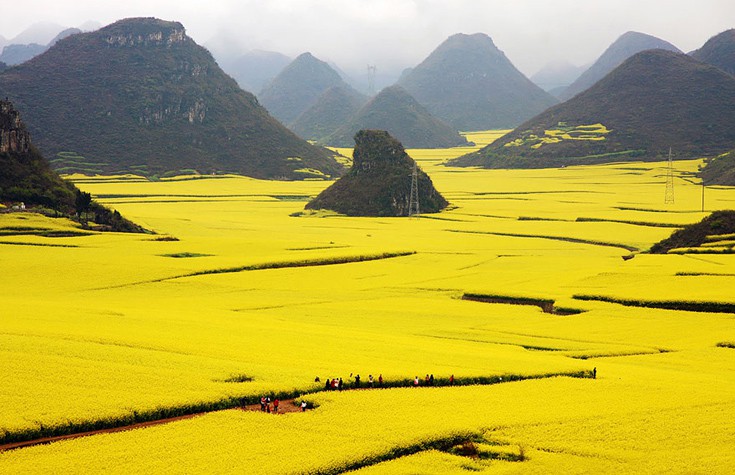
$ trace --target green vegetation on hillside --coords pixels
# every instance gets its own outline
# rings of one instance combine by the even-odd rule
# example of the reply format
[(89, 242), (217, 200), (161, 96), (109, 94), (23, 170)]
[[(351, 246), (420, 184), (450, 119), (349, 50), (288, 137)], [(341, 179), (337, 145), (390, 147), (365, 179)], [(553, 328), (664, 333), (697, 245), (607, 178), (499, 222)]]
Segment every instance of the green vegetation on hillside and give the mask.
[[(94, 32), (74, 35), (60, 41), (45, 53), (27, 62), (0, 72), (0, 96), (9, 98), (22, 111), (38, 148), (45, 156), (56, 159), (53, 165), (66, 172), (118, 174), (131, 173), (156, 176), (190, 170), (205, 174), (238, 173), (261, 178), (300, 179), (296, 169), (308, 166), (333, 177), (344, 171), (330, 151), (309, 144), (292, 133), (270, 116), (253, 95), (244, 91), (220, 69), (208, 51), (189, 38), (181, 24), (148, 18), (134, 18), (120, 21)], [(288, 157), (301, 157), (301, 164), (288, 161)]]
[[(409, 211), (412, 174), (415, 164), (414, 160), (407, 155), (401, 143), (384, 130), (361, 130), (354, 137), (355, 144), (353, 165), (349, 172), (307, 204), (305, 208), (311, 210), (327, 209), (351, 216), (407, 216)], [(417, 187), (421, 213), (435, 213), (445, 208), (449, 204), (434, 187), (430, 178), (422, 170), (417, 170)]]
[[(481, 166), (489, 168), (535, 168), (602, 163), (629, 160), (665, 160), (671, 148), (675, 159), (693, 159), (716, 155), (732, 149), (735, 143), (735, 78), (712, 66), (700, 62), (685, 55), (658, 49), (645, 51), (632, 57), (595, 85), (566, 102), (549, 109), (483, 149), (456, 159), (452, 164), (460, 166)], [(579, 137), (586, 135), (585, 140), (562, 139), (559, 133), (548, 134), (549, 130), (558, 130), (560, 122), (573, 129)], [(580, 126), (601, 123), (608, 132), (603, 134), (600, 128), (598, 135), (583, 134)]]
[(729, 29), (711, 38), (699, 49), (691, 53), (694, 58), (717, 67), (730, 74), (735, 76), (735, 29)]
[(714, 212), (700, 222), (686, 227), (673, 233), (670, 237), (663, 240), (652, 246), (650, 253), (666, 253), (675, 249), (707, 248), (705, 250), (711, 252), (732, 252), (735, 244), (735, 211), (728, 210)]
[(719, 156), (707, 160), (706, 164), (699, 174), (706, 185), (722, 185), (735, 186), (735, 149)]
[(0, 203), (5, 203), (7, 208), (20, 210), (31, 209), (55, 216), (63, 216), (75, 219), (84, 225), (95, 224), (97, 229), (130, 232), (143, 232), (142, 228), (122, 217), (119, 212), (111, 210), (93, 201), (90, 194), (81, 191), (71, 183), (63, 179), (51, 169), (48, 162), (31, 143), (29, 135), (18, 113), (10, 102), (0, 100)]

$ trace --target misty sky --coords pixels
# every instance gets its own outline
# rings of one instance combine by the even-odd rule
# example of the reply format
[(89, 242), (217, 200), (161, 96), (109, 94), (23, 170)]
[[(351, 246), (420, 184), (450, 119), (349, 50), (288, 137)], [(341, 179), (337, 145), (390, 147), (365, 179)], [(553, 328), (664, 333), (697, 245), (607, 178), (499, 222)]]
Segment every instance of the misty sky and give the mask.
[(9, 40), (35, 22), (51, 22), (66, 26), (78, 26), (90, 20), (105, 25), (125, 17), (150, 16), (182, 22), (195, 41), (214, 50), (227, 46), (240, 50), (261, 49), (277, 51), (293, 57), (308, 50), (322, 60), (333, 62), (345, 71), (364, 71), (367, 63), (377, 65), (379, 71), (397, 71), (417, 64), (447, 37), (455, 33), (486, 33), (520, 70), (530, 76), (551, 60), (567, 60), (579, 66), (594, 61), (611, 42), (626, 31), (635, 30), (665, 39), (686, 52), (700, 47), (709, 37), (735, 26), (735, 1), (731, 0), (589, 0), (583, 1), (561, 0), (550, 1), (534, 0), (211, 0), (204, 1), (115, 0), (25, 0), (0, 10), (0, 34)]

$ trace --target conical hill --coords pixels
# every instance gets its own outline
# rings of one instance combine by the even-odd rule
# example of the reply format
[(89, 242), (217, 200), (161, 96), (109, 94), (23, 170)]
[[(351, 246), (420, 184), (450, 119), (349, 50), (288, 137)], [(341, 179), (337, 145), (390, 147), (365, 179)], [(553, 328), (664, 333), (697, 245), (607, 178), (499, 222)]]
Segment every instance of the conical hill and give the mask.
[(521, 73), (495, 45), (489, 36), (479, 33), (474, 35), (457, 34), (450, 37), (440, 45), (421, 63), (404, 76), (398, 83), (433, 115), (461, 131), (482, 130), (513, 127), (541, 112), (559, 101), (533, 83)]
[[(352, 216), (408, 216), (409, 210), (412, 179), (415, 162), (405, 151), (401, 143), (385, 131), (375, 130), (361, 130), (355, 136), (354, 160), (351, 170), (306, 205), (306, 209), (325, 209)], [(417, 169), (417, 187), (420, 213), (435, 213), (446, 207), (448, 203), (434, 187), (430, 178), (422, 170)]]
[(252, 94), (244, 91), (220, 69), (208, 51), (189, 39), (182, 24), (149, 18), (134, 18), (119, 21), (94, 32), (73, 35), (61, 40), (47, 51), (27, 62), (0, 72), (0, 96), (10, 98), (23, 113), (38, 147), (56, 169), (64, 172), (107, 173), (131, 172), (148, 176), (158, 176), (168, 173), (238, 173), (261, 178), (297, 179), (304, 176), (301, 170), (316, 169), (327, 175), (338, 175), (343, 171), (331, 152), (308, 144), (271, 117)]
[(367, 101), (367, 98), (353, 89), (340, 86), (333, 86), (323, 93), (312, 106), (301, 114), (290, 127), (298, 136), (308, 140), (314, 140), (320, 143), (328, 143), (324, 140), (351, 119)]
[(691, 53), (691, 56), (699, 60), (717, 67), (730, 74), (735, 76), (735, 29), (730, 29), (719, 34), (711, 38), (699, 49)]
[(477, 152), (459, 158), (451, 163), (460, 166), (482, 166), (492, 168), (535, 168), (632, 160), (666, 160), (670, 148), (677, 159), (711, 157), (735, 148), (735, 79), (719, 69), (682, 54), (658, 49), (645, 51), (632, 57), (595, 85), (566, 102), (552, 108), (523, 124), (510, 133)]
[(310, 53), (303, 53), (286, 66), (258, 95), (261, 104), (276, 118), (288, 127), (303, 113), (310, 107), (315, 104), (321, 95), (331, 87), (337, 86), (347, 89), (352, 89), (330, 65), (316, 58)]
[(386, 130), (406, 147), (411, 148), (446, 148), (467, 145), (467, 141), (452, 127), (432, 115), (400, 86), (392, 86), (382, 90), (379, 94), (362, 107), (353, 117), (325, 139), (325, 143), (332, 146), (347, 147), (351, 146), (354, 135), (359, 131), (365, 129)]
[(587, 89), (604, 77), (626, 60), (639, 52), (651, 49), (662, 49), (681, 53), (681, 51), (669, 42), (647, 34), (630, 31), (621, 36), (607, 48), (605, 52), (585, 71), (558, 96), (564, 101)]

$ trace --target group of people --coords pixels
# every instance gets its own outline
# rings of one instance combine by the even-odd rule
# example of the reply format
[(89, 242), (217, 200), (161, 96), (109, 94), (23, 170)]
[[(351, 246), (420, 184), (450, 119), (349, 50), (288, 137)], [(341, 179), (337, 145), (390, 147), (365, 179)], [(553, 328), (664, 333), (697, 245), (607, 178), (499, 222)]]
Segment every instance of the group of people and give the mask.
[[(342, 378), (327, 378), (324, 387), (325, 390), (340, 390), (345, 389), (345, 384)], [(433, 374), (426, 374), (422, 385), (422, 381), (417, 375), (413, 380), (413, 387), (424, 386), (435, 386), (435, 379)], [(371, 373), (368, 377), (367, 385), (364, 387), (371, 388), (377, 387), (381, 388), (384, 387), (384, 380), (381, 373), (376, 380)], [(362, 381), (359, 374), (353, 375), (351, 372), (350, 377), (352, 380), (351, 388), (356, 389), (361, 388)], [(448, 380), (449, 385), (455, 385), (455, 380), (453, 373)], [(320, 378), (316, 377), (314, 382), (321, 382)]]
[[(424, 381), (424, 386), (434, 386), (435, 382), (434, 375), (432, 374), (426, 374)], [(415, 376), (413, 383), (413, 387), (417, 387), (421, 385), (421, 381), (419, 377)], [(454, 386), (454, 375), (452, 374), (449, 379), (449, 384)]]
[(278, 413), (280, 402), (278, 398), (275, 398), (272, 402), (270, 396), (261, 396), (260, 403), (261, 411), (269, 413), (273, 412)]
[[(341, 390), (345, 388), (345, 384), (342, 378), (327, 378), (325, 384), (325, 390)], [(372, 374), (369, 374), (366, 388), (383, 387), (384, 381), (382, 374), (380, 374), (376, 380)], [(353, 389), (357, 389), (361, 387), (361, 378), (359, 374), (353, 376), (352, 372), (349, 377), (353, 378), (352, 387)], [(320, 378), (316, 377), (314, 382), (320, 382)]]

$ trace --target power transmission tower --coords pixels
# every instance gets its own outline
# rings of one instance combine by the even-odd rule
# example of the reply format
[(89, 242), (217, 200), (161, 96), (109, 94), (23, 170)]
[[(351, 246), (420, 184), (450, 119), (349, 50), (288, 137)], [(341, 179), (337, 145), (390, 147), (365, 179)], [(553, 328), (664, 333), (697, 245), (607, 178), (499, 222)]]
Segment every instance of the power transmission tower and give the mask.
[(419, 205), (418, 184), (418, 171), (416, 162), (414, 162), (414, 167), (412, 173), (411, 187), (410, 191), (408, 217), (420, 215)]
[(375, 94), (375, 81), (377, 66), (367, 64), (368, 84), (368, 94), (371, 96)]
[(674, 204), (674, 192), (673, 169), (673, 165), (671, 151), (670, 147), (669, 153), (666, 180), (665, 200), (665, 204)]

